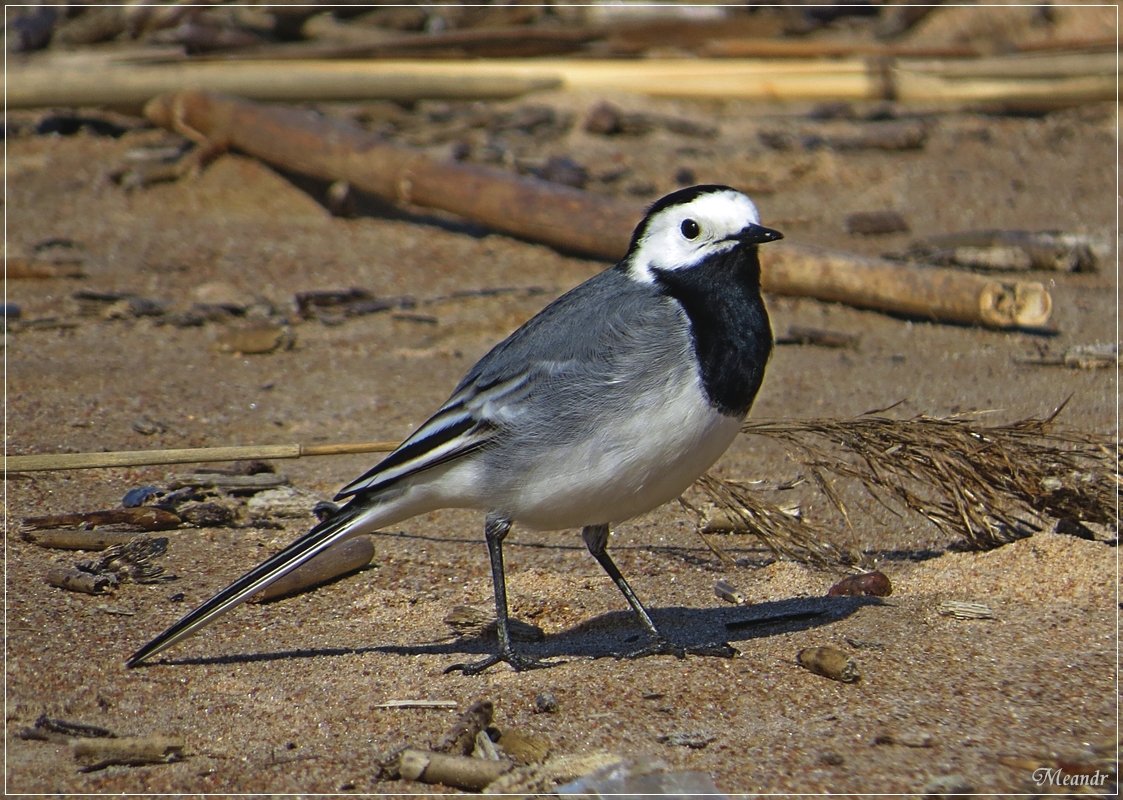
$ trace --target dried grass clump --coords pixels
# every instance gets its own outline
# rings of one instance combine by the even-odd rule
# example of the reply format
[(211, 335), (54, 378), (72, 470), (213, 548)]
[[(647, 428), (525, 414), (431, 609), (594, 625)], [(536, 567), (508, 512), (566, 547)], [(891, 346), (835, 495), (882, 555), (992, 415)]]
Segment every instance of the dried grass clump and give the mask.
[[(739, 523), (737, 529), (753, 534), (776, 558), (785, 558), (821, 566), (827, 566), (847, 561), (849, 557), (831, 541), (831, 530), (768, 501), (765, 492), (748, 482), (719, 478), (707, 473), (694, 484), (709, 500)], [(733, 559), (704, 535), (700, 524), (699, 532), (707, 546), (724, 561), (732, 563)], [(706, 516), (705, 511), (681, 497), (679, 502), (701, 522)]]
[[(989, 426), (981, 423), (982, 412), (942, 417), (920, 415), (905, 420), (884, 416), (885, 408), (848, 420), (825, 419), (745, 423), (743, 433), (780, 440), (850, 527), (852, 511), (842, 500), (835, 481), (854, 481), (882, 507), (897, 515), (916, 514), (928, 520), (942, 533), (959, 537), (976, 549), (988, 549), (1041, 531), (1050, 519), (1118, 526), (1119, 443), (1107, 436), (1064, 429), (1054, 423), (1064, 404), (1048, 416)], [(823, 527), (782, 512), (746, 484), (706, 476), (698, 483), (703, 492), (778, 555), (819, 563), (840, 559)]]

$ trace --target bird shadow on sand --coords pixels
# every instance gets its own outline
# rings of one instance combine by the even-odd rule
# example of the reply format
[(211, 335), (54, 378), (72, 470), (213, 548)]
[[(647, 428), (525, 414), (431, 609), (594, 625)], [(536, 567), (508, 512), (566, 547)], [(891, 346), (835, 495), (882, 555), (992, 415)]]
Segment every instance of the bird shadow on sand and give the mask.
[[(885, 604), (880, 599), (872, 597), (814, 597), (769, 601), (753, 605), (703, 608), (667, 607), (649, 609), (656, 624), (668, 639), (689, 651), (704, 649), (723, 642), (733, 644), (763, 637), (821, 627), (846, 617), (865, 606)], [(550, 634), (537, 641), (514, 641), (514, 647), (519, 654), (538, 659), (593, 659), (615, 657), (642, 647), (649, 640), (629, 610), (600, 615), (564, 631)], [(496, 645), (494, 634), (468, 637), (454, 637), (408, 645), (380, 645), (332, 648), (312, 648), (195, 658), (164, 658), (151, 663), (166, 665), (242, 664), (266, 661), (383, 653), (406, 655), (443, 655), (453, 658), (494, 653)]]

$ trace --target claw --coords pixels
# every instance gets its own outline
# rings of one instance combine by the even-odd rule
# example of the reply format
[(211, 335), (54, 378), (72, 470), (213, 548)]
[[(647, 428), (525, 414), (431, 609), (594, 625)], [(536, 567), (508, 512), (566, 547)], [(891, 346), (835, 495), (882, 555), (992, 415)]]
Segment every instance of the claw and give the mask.
[(498, 663), (506, 662), (517, 672), (553, 667), (565, 663), (564, 661), (546, 661), (518, 655), (512, 652), (494, 654), (478, 661), (451, 665), (442, 672), (446, 674), (458, 671), (465, 675), (479, 675)]
[(737, 655), (738, 651), (727, 643), (723, 642), (697, 646), (686, 646), (677, 644), (663, 637), (659, 637), (643, 647), (636, 650), (616, 655), (620, 659), (633, 659), (659, 655), (672, 655), (677, 658), (682, 659), (689, 655), (731, 658)]

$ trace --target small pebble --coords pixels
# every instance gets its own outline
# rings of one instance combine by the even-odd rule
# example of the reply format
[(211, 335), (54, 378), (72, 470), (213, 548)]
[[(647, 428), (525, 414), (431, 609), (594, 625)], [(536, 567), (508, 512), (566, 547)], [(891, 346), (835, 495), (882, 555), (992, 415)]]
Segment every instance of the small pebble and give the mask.
[(340, 506), (330, 501), (322, 500), (315, 504), (312, 510), (313, 515), (321, 522), (339, 512)]
[(293, 343), (292, 333), (281, 325), (266, 320), (240, 327), (233, 327), (223, 332), (215, 339), (214, 346), (218, 351), (245, 355), (270, 353), (280, 349), (290, 349)]
[(697, 176), (694, 170), (688, 167), (679, 167), (676, 171), (674, 177), (675, 183), (680, 186), (688, 186), (698, 183)]
[(131, 426), (134, 431), (142, 435), (149, 436), (165, 432), (168, 428), (163, 423), (146, 415), (142, 415), (132, 421)]
[(956, 774), (949, 774), (935, 777), (928, 781), (922, 789), (922, 797), (926, 800), (938, 800), (943, 797), (969, 795), (974, 792), (974, 787), (964, 776)]
[(129, 319), (144, 317), (154, 317), (163, 315), (166, 309), (163, 303), (146, 298), (130, 295), (114, 302), (105, 309), (102, 314), (103, 318), (108, 320)]
[(715, 595), (719, 598), (736, 605), (745, 605), (748, 601), (745, 595), (737, 588), (725, 580), (718, 580), (714, 586)]
[(585, 120), (584, 126), (585, 132), (602, 135), (615, 135), (623, 131), (621, 110), (609, 102), (600, 102), (590, 110)]
[(126, 508), (133, 508), (142, 506), (149, 500), (162, 494), (161, 490), (155, 486), (148, 485), (148, 486), (137, 487), (126, 492), (122, 500), (122, 506)]
[(177, 508), (177, 512), (184, 521), (195, 527), (203, 528), (229, 527), (235, 520), (236, 516), (233, 509), (215, 502), (193, 502)]
[(289, 486), (281, 486), (262, 490), (254, 494), (247, 502), (247, 510), (251, 517), (267, 519), (282, 518), (302, 519), (310, 516), (319, 498), (309, 491)]
[(546, 760), (551, 750), (551, 742), (544, 736), (509, 728), (501, 733), (497, 742), (498, 746), (507, 757), (522, 765), (538, 763)]
[(922, 731), (907, 731), (898, 733), (883, 733), (876, 736), (872, 742), (876, 745), (897, 745), (916, 748), (927, 748), (932, 746), (934, 742), (932, 734)]
[(872, 571), (843, 578), (828, 589), (827, 596), (871, 596), (884, 597), (892, 594), (892, 587), (888, 577), (879, 571)]
[(796, 660), (799, 665), (815, 673), (836, 681), (847, 683), (853, 683), (859, 681), (860, 675), (857, 666), (851, 657), (843, 651), (830, 646), (804, 648), (796, 655)]
[(583, 188), (587, 185), (589, 178), (588, 170), (584, 166), (570, 158), (563, 156), (552, 156), (541, 166), (529, 170), (534, 176), (546, 181), (577, 188)]
[(890, 210), (880, 210), (882, 211), (855, 212), (847, 215), (844, 220), (844, 227), (847, 233), (854, 235), (880, 235), (893, 233), (908, 232), (910, 228), (907, 222), (900, 213)]
[(558, 709), (558, 701), (555, 695), (550, 691), (545, 691), (536, 695), (534, 702), (534, 713), (555, 713)]

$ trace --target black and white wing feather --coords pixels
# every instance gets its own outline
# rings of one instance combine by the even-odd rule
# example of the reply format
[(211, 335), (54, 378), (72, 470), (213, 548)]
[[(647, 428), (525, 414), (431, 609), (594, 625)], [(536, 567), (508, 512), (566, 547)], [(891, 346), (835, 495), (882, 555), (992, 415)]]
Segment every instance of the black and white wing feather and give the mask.
[(569, 377), (589, 371), (589, 378), (597, 381), (601, 367), (593, 365), (604, 356), (599, 347), (608, 338), (607, 329), (621, 324), (612, 318), (621, 312), (620, 304), (607, 314), (605, 296), (616, 296), (618, 303), (626, 303), (628, 294), (649, 294), (649, 288), (637, 286), (616, 270), (603, 272), (559, 298), (494, 348), (467, 373), (443, 406), (378, 464), (340, 490), (335, 499), (375, 495), (402, 480), (489, 446), (523, 413), (525, 403), (535, 404), (543, 382), (566, 373)]

